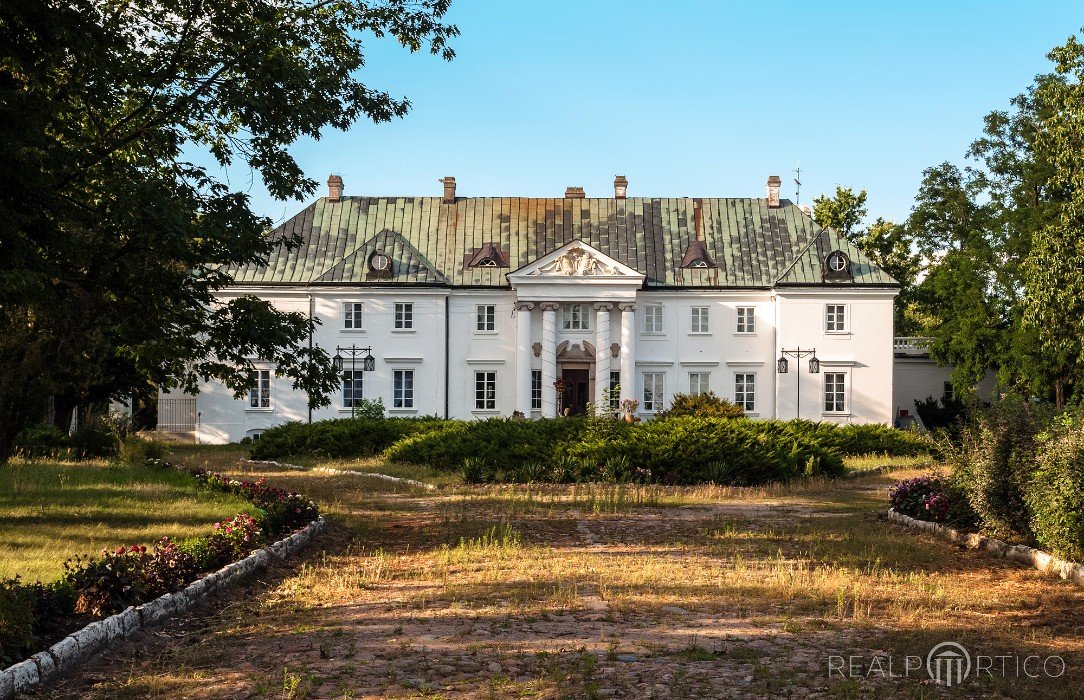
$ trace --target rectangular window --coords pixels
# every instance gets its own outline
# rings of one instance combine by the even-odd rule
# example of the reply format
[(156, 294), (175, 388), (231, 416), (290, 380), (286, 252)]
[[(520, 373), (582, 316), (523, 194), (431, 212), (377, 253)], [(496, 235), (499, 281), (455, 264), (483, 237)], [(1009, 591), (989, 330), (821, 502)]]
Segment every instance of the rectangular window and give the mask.
[(846, 373), (838, 373), (830, 372), (824, 374), (825, 397), (824, 408), (825, 412), (837, 413), (846, 411), (846, 390), (845, 385), (846, 377)]
[(618, 410), (620, 407), (620, 371), (611, 371), (609, 378), (609, 406), (610, 410)]
[(400, 330), (413, 329), (413, 303), (395, 303), (394, 314), (394, 328)]
[(660, 411), (665, 409), (665, 388), (664, 384), (665, 374), (661, 372), (647, 372), (643, 374), (643, 395), (642, 410), (647, 411)]
[(826, 332), (843, 332), (847, 330), (846, 323), (846, 306), (839, 304), (828, 304), (826, 307)]
[(953, 400), (955, 396), (954, 387), (951, 381), (945, 381), (943, 384), (943, 401), (949, 401)]
[(484, 332), (490, 332), (495, 331), (495, 305), (477, 305), (477, 331)]
[(644, 332), (650, 334), (659, 334), (663, 333), (663, 307), (660, 305), (646, 305), (644, 313)]
[(532, 410), (540, 410), (542, 407), (542, 370), (532, 370), (531, 375), (531, 406)]
[(579, 331), (585, 331), (590, 329), (590, 319), (588, 306), (585, 304), (569, 304), (562, 307), (562, 326), (563, 330)]
[(343, 387), (343, 399), (342, 406), (345, 408), (351, 408), (360, 404), (363, 394), (363, 378), (364, 372), (360, 370), (345, 370), (342, 375)]
[(249, 391), (249, 408), (270, 408), (271, 373), (270, 370), (253, 370), (249, 375), (252, 386)]
[(359, 330), (363, 328), (363, 312), (364, 304), (361, 302), (345, 302), (342, 304), (343, 316), (343, 329), (354, 330)]
[(476, 389), (475, 406), (476, 410), (496, 410), (496, 372), (492, 371), (479, 371), (475, 373), (476, 385)]
[(750, 334), (755, 333), (755, 307), (737, 307), (737, 323), (736, 332)]
[(691, 307), (691, 333), (709, 333), (709, 307)]
[(705, 393), (710, 390), (710, 373), (706, 372), (692, 372), (690, 375), (690, 394), (697, 395)]
[(735, 376), (735, 385), (734, 400), (735, 404), (747, 412), (751, 412), (755, 411), (755, 374), (751, 373), (737, 373)]
[(393, 397), (392, 408), (409, 409), (414, 408), (414, 370), (408, 369), (393, 371)]

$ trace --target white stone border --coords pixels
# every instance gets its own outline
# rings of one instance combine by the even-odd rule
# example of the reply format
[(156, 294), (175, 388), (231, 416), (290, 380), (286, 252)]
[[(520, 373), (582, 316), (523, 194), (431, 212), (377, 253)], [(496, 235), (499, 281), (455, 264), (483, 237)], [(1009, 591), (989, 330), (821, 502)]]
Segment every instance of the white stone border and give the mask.
[(116, 642), (131, 637), (137, 630), (149, 628), (177, 614), (185, 612), (213, 592), (267, 567), (273, 557), (282, 559), (306, 546), (326, 525), (321, 515), (302, 529), (235, 562), (229, 564), (196, 580), (180, 591), (166, 594), (156, 599), (87, 625), (43, 651), (0, 672), (0, 700), (12, 700), (17, 694), (26, 692), (36, 685), (45, 684), (59, 675), (70, 671)]
[(938, 523), (916, 519), (902, 514), (890, 508), (888, 512), (888, 519), (909, 527), (928, 531), (948, 540), (962, 544), (973, 549), (984, 549), (995, 556), (1005, 558), (1025, 564), (1047, 573), (1055, 574), (1084, 588), (1084, 565), (1062, 559), (1044, 551), (1022, 545), (1012, 545), (999, 539), (987, 537), (976, 533), (966, 533)]
[(427, 490), (437, 490), (436, 485), (406, 478), (396, 477), (379, 473), (337, 469), (324, 467), (318, 467), (308, 468), (298, 465), (267, 460), (254, 460), (244, 459), (245, 463), (259, 465), (267, 465), (302, 471), (309, 471), (333, 475), (360, 476), (377, 478), (423, 488)]

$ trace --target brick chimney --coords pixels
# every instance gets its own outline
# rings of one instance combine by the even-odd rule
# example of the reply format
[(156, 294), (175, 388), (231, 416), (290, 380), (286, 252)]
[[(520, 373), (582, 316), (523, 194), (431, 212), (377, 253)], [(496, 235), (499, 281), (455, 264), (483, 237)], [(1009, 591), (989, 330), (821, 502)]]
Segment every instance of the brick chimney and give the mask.
[(570, 186), (566, 188), (565, 198), (581, 199), (585, 198), (585, 193), (583, 187)]
[(768, 205), (771, 208), (776, 208), (780, 207), (780, 194), (781, 180), (779, 176), (774, 175), (769, 177), (766, 184)]
[(443, 203), (455, 203), (456, 199), (456, 182), (454, 177), (450, 176), (447, 176), (438, 181), (443, 182)]
[(341, 176), (334, 174), (328, 178), (328, 202), (339, 202), (342, 198), (344, 185)]
[(617, 175), (614, 180), (615, 199), (626, 199), (627, 195), (628, 181), (626, 177), (622, 175)]

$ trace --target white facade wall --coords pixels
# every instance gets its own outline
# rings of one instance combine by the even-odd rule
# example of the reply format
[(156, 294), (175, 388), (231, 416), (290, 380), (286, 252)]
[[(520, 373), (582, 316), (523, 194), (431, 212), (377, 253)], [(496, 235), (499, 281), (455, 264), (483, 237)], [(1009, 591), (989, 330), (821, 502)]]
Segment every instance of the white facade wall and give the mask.
[[(890, 423), (894, 414), (892, 313), (894, 290), (838, 289), (615, 291), (593, 285), (594, 280), (565, 280), (560, 291), (539, 285), (530, 295), (523, 289), (479, 289), (340, 287), (299, 288), (234, 288), (229, 294), (251, 293), (270, 300), (280, 309), (313, 314), (320, 322), (312, 341), (334, 356), (337, 347), (372, 347), (376, 371), (364, 373), (364, 398), (382, 398), (390, 416), (436, 415), (464, 419), (510, 416), (522, 402), (516, 373), (521, 362), (542, 371), (544, 359), (533, 350), (543, 339), (543, 314), (539, 298), (559, 299), (561, 303), (586, 303), (589, 310), (589, 330), (564, 330), (558, 309), (555, 345), (596, 344), (596, 301), (611, 301), (609, 343), (621, 344), (622, 313), (618, 303), (635, 303), (632, 364), (635, 377), (620, 376), (623, 392), (640, 399), (643, 418), (644, 373), (663, 374), (666, 406), (676, 392), (689, 393), (691, 372), (708, 374), (708, 389), (733, 401), (736, 373), (755, 375), (754, 417)], [(253, 408), (216, 382), (204, 383), (197, 398), (200, 440), (213, 443), (234, 442), (282, 422), (310, 420), (306, 395), (292, 389), (289, 378), (272, 378), (270, 408)], [(824, 378), (827, 371), (846, 375), (846, 411), (824, 412)], [(790, 360), (788, 374), (775, 373), (780, 349), (816, 349), (822, 364), (819, 376), (808, 373), (808, 358)], [(475, 403), (476, 371), (496, 373), (496, 403), (492, 409), (478, 409)], [(413, 407), (395, 407), (392, 388), (394, 370), (414, 371)], [(847, 307), (847, 331), (833, 334), (825, 330), (825, 304), (838, 303)], [(343, 329), (343, 302), (363, 303), (362, 328)], [(350, 416), (339, 392), (330, 406), (312, 411), (311, 420)], [(394, 328), (395, 303), (412, 303), (413, 329)], [(737, 308), (755, 308), (755, 332), (737, 333)], [(478, 305), (494, 305), (494, 330), (477, 329)], [(517, 334), (518, 314), (530, 313), (530, 342), (520, 343)], [(645, 325), (651, 305), (662, 309), (662, 332), (654, 332)], [(692, 329), (692, 307), (707, 307), (707, 330)], [(628, 366), (620, 355), (609, 359), (612, 371)], [(517, 300), (534, 302), (534, 309), (515, 311)], [(582, 359), (569, 366), (594, 368)], [(557, 355), (558, 377), (564, 363)], [(598, 399), (591, 376), (592, 400)]]

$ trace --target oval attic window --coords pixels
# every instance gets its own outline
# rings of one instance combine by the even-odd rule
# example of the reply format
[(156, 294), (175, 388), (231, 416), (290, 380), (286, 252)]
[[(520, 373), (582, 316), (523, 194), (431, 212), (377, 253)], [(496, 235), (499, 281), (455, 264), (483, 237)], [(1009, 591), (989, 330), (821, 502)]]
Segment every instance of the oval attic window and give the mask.
[(369, 263), (372, 270), (382, 272), (389, 270), (391, 261), (389, 256), (382, 252), (374, 252), (370, 258)]

